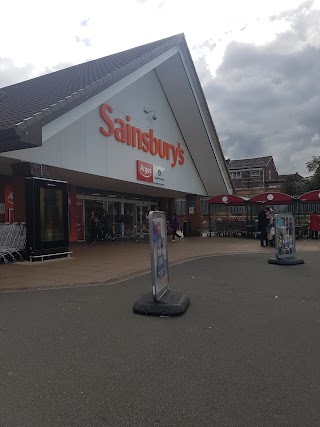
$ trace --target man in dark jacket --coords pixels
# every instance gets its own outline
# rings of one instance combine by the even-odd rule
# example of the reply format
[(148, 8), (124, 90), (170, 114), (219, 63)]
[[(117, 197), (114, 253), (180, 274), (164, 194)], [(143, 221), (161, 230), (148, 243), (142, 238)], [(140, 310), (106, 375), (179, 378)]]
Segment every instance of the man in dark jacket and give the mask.
[(259, 213), (258, 216), (258, 231), (260, 231), (260, 239), (261, 245), (262, 247), (267, 246), (267, 228), (269, 221), (267, 215), (266, 209), (264, 206)]
[(179, 226), (179, 222), (176, 213), (174, 213), (171, 221), (172, 233), (173, 236), (172, 241), (175, 241), (175, 237), (178, 237), (180, 241), (181, 237), (178, 233), (177, 235), (177, 230)]

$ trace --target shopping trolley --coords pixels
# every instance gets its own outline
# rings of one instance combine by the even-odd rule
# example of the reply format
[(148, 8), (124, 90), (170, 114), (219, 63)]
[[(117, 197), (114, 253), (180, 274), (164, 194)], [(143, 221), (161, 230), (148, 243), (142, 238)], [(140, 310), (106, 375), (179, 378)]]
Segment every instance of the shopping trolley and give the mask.
[(149, 242), (149, 231), (146, 223), (143, 223), (141, 228), (136, 227), (135, 238), (136, 242), (140, 242), (144, 241), (145, 242)]
[(26, 243), (26, 227), (24, 223), (0, 223), (0, 262), (6, 264), (10, 262), (23, 261)]

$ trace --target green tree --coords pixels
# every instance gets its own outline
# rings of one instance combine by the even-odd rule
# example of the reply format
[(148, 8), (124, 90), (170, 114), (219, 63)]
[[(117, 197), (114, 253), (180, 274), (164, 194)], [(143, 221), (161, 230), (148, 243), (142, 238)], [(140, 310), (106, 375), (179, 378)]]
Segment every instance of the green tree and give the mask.
[(311, 177), (308, 190), (310, 191), (313, 190), (320, 189), (320, 156), (313, 156), (311, 160), (306, 163), (307, 168), (310, 172), (314, 172), (313, 176)]
[(287, 176), (283, 182), (280, 187), (280, 191), (287, 194), (294, 196), (298, 196), (309, 190), (308, 189), (307, 186), (304, 180), (300, 175), (296, 173), (297, 174), (292, 174)]
[(307, 169), (311, 172), (317, 172), (319, 170), (320, 164), (320, 156), (313, 156), (311, 160), (306, 163)]

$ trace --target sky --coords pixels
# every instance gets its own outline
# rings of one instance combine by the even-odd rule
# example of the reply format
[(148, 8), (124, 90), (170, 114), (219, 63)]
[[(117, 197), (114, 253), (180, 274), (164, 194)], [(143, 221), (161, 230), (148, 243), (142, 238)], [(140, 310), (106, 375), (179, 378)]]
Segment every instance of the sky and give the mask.
[(57, 0), (53, 2), (17, 0), (1, 4), (0, 47), (0, 88), (73, 65), (105, 56), (180, 33), (184, 33), (218, 134), (225, 158), (238, 159), (272, 155), (279, 174), (299, 173), (304, 176), (310, 175), (305, 164), (314, 156), (320, 156), (320, 93), (319, 89), (320, 73), (320, 0), (199, 0), (195, 1), (169, 0)]

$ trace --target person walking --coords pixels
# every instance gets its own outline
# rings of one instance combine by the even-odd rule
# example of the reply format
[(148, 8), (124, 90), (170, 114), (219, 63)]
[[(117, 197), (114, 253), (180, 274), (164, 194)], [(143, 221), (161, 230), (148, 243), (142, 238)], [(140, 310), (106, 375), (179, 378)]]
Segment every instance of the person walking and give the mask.
[(94, 244), (95, 244), (97, 239), (97, 227), (95, 214), (94, 210), (92, 210), (90, 216), (90, 225), (91, 243)]
[(258, 231), (260, 231), (260, 239), (261, 247), (266, 247), (267, 245), (267, 227), (269, 223), (269, 220), (267, 216), (266, 208), (264, 206), (259, 213), (258, 216)]
[(107, 211), (104, 209), (103, 208), (103, 213), (101, 219), (101, 220), (103, 231), (104, 240), (111, 238), (113, 240), (115, 240), (113, 230), (112, 224), (108, 215)]
[(176, 213), (173, 213), (173, 216), (171, 221), (172, 233), (172, 237), (173, 235), (172, 241), (175, 241), (175, 237), (178, 237), (180, 241), (181, 237), (178, 233), (177, 235), (177, 230), (179, 226), (179, 222)]
[(268, 222), (267, 225), (266, 229), (267, 235), (266, 244), (269, 246), (275, 246), (275, 237), (274, 220), (274, 216), (273, 211), (270, 207), (266, 207), (266, 214)]
[(310, 216), (310, 224), (311, 238), (314, 239), (318, 239), (320, 220), (320, 219), (316, 211), (314, 211)]

